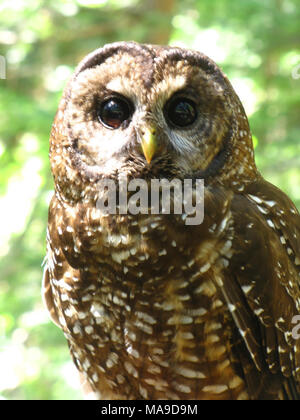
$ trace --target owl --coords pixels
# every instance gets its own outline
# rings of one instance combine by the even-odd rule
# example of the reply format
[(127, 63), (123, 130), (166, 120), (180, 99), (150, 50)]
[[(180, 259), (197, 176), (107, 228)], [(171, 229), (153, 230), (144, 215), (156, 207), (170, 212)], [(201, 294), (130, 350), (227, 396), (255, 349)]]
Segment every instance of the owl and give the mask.
[[(50, 160), (56, 189), (49, 208), (47, 240), (47, 259), (43, 281), (44, 301), (52, 319), (62, 330), (67, 340), (72, 358), (80, 374), (85, 391), (100, 399), (240, 400), (245, 399), (298, 399), (300, 395), (300, 348), (295, 322), (300, 309), (300, 216), (295, 206), (284, 193), (263, 179), (255, 164), (251, 133), (243, 106), (227, 78), (213, 61), (200, 52), (174, 47), (143, 45), (133, 42), (117, 42), (96, 50), (82, 60), (66, 87), (57, 112), (50, 137)], [(170, 211), (152, 212), (151, 202), (140, 212), (120, 211), (120, 182), (125, 179), (129, 182), (141, 181), (151, 190), (152, 181), (190, 181), (191, 199), (195, 203), (197, 181), (202, 180), (203, 218), (197, 223), (186, 223), (190, 213), (172, 211), (179, 190), (169, 189)], [(102, 186), (109, 181), (115, 185), (115, 212), (104, 212), (97, 203), (111, 197), (113, 190)], [(162, 204), (162, 188), (157, 197)], [(135, 194), (129, 191), (129, 200)]]

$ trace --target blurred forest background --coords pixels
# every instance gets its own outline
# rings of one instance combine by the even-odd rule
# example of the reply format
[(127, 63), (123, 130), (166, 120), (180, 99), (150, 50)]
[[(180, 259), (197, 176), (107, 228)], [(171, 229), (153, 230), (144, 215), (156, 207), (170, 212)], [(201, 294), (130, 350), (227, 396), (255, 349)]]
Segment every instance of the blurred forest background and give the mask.
[(227, 74), (246, 108), (254, 138), (258, 167), (265, 177), (288, 193), (300, 209), (300, 0), (250, 0), (242, 1), (220, 0), (58, 0), (1, 0), (0, 7), (0, 108), (0, 399), (82, 399), (65, 339), (59, 329), (50, 322), (42, 304), (40, 292), (42, 275), (42, 263), (45, 253), (45, 235), (47, 220), (47, 208), (53, 187), (48, 161), (48, 137), (62, 90), (75, 65), (88, 53), (106, 43), (121, 40), (133, 40), (141, 42), (185, 46), (200, 50), (215, 60)]

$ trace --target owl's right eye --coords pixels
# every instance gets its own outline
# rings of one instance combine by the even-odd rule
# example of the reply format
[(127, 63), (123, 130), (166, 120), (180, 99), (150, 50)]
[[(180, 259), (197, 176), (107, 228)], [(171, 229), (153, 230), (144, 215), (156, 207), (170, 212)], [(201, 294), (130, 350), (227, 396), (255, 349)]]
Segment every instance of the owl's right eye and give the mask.
[(106, 127), (113, 129), (117, 129), (121, 126), (124, 121), (128, 120), (132, 113), (132, 109), (130, 105), (126, 100), (119, 98), (110, 98), (102, 103), (98, 112), (98, 117), (101, 123)]

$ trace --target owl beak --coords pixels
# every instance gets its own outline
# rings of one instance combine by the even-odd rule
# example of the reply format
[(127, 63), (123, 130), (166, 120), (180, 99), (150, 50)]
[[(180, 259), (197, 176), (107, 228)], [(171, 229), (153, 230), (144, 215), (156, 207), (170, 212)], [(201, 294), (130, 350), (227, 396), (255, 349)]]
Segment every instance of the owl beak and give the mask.
[(144, 155), (148, 164), (150, 164), (151, 161), (157, 150), (156, 129), (152, 126), (147, 126), (142, 128), (141, 133), (141, 144)]

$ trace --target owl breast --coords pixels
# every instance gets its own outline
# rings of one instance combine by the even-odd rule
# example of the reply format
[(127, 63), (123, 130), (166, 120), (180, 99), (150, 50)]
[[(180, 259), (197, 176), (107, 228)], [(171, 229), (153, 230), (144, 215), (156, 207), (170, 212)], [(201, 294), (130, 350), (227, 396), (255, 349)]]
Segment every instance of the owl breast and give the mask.
[(181, 215), (130, 215), (102, 216), (95, 207), (86, 212), (78, 205), (74, 207), (60, 206), (54, 197), (50, 213), (54, 215), (56, 220), (65, 220), (65, 226), (50, 225), (50, 236), (61, 238), (63, 253), (53, 251), (53, 288), (59, 320), (68, 339), (72, 355), (78, 367), (93, 381), (94, 391), (101, 392), (101, 396), (116, 394), (123, 398), (162, 398), (166, 399), (247, 397), (244, 382), (233, 370), (231, 364), (231, 351), (226, 344), (227, 340), (236, 339), (230, 335), (230, 319), (226, 305), (218, 287), (222, 282), (223, 272), (231, 256), (231, 245), (232, 223), (228, 199), (220, 193), (214, 201), (207, 197), (215, 223), (189, 227), (202, 238), (201, 245), (186, 234), (185, 216)]

